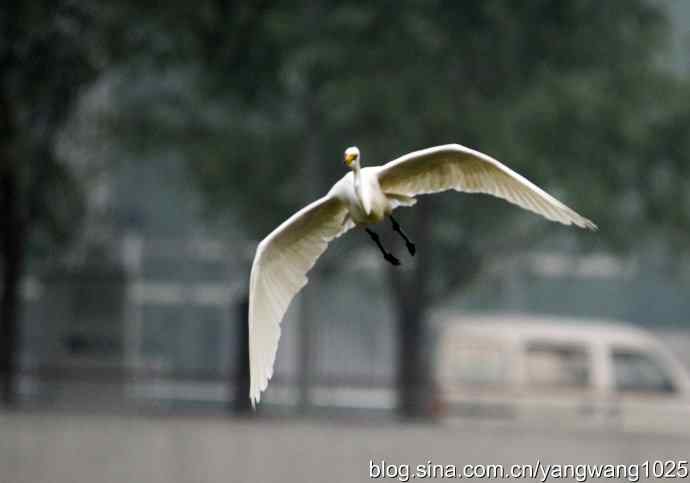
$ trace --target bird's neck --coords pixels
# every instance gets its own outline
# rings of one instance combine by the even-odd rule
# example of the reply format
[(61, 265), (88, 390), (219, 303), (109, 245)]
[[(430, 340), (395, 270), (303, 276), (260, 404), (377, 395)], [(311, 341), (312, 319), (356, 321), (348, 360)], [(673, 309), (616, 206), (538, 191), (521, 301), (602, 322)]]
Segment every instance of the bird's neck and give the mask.
[(371, 214), (371, 201), (369, 197), (365, 191), (366, 187), (363, 185), (360, 167), (359, 165), (356, 165), (353, 170), (354, 184), (354, 190), (359, 204), (367, 216)]
[(361, 172), (361, 168), (359, 164), (357, 164), (353, 166), (353, 172), (355, 180), (359, 180), (360, 178)]
[(353, 172), (354, 184), (355, 192), (360, 201), (362, 200), (362, 193), (361, 188), (362, 190), (361, 177), (361, 168), (358, 162), (353, 168)]

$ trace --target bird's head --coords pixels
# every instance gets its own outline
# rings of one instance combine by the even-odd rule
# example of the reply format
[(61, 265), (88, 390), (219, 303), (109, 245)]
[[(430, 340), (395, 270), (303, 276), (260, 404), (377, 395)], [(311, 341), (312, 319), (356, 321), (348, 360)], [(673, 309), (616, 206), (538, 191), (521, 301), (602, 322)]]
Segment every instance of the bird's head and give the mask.
[(358, 148), (354, 146), (351, 146), (346, 149), (344, 153), (344, 162), (349, 168), (354, 169), (359, 167), (360, 157), (360, 152)]

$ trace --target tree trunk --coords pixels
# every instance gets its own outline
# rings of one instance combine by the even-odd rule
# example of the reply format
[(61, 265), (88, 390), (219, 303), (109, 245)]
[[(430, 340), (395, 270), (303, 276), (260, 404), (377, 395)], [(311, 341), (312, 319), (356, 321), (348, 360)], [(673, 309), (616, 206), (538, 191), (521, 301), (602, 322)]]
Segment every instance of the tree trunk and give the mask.
[(249, 398), (250, 382), (249, 347), (248, 341), (249, 337), (248, 318), (249, 298), (248, 293), (242, 295), (235, 305), (236, 309), (237, 320), (239, 324), (235, 350), (237, 355), (236, 363), (235, 382), (235, 388), (232, 409), (239, 414), (245, 414), (251, 412), (251, 406)]
[[(317, 376), (316, 367), (318, 361), (317, 348), (317, 340), (318, 322), (315, 316), (315, 306), (316, 294), (308, 287), (300, 293), (299, 319), (299, 343), (298, 347), (299, 355), (298, 365), (299, 369), (299, 411), (307, 414), (312, 408), (311, 395), (312, 387)], [(322, 196), (321, 163), (321, 142), (320, 113), (313, 93), (318, 89), (314, 86), (310, 86), (304, 94), (303, 104), (306, 132), (304, 157), (305, 181), (305, 189), (309, 202)], [(319, 277), (318, 268), (314, 268), (309, 274), (310, 284), (312, 288), (319, 286)], [(316, 18), (315, 10), (309, 13)]]
[(397, 373), (399, 415), (405, 419), (415, 419), (424, 418), (430, 415), (432, 396), (429, 331), (426, 319), (426, 313), (429, 305), (428, 282), (431, 269), (432, 248), (431, 247), (430, 220), (431, 200), (425, 200), (417, 206), (414, 213), (415, 219), (408, 232), (413, 237), (417, 247), (414, 269), (405, 276), (405, 272), (395, 268), (389, 269), (390, 280), (395, 298), (398, 322), (398, 358)]
[(18, 326), (20, 299), (20, 281), (24, 263), (25, 247), (25, 231), (20, 215), (18, 193), (19, 188), (16, 174), (12, 168), (12, 164), (5, 158), (0, 174), (0, 209), (2, 213), (2, 228), (0, 236), (0, 248), (2, 256), (2, 292), (0, 302), (0, 375), (2, 379), (2, 400), (4, 404), (9, 406), (14, 404), (16, 400), (16, 360), (18, 352)]
[[(26, 227), (22, 216), (20, 194), (19, 166), (14, 158), (13, 145), (15, 133), (14, 117), (9, 97), (4, 91), (0, 91), (0, 246), (1, 268), (0, 321), (0, 397), (5, 405), (9, 406), (15, 404), (16, 358), (18, 351), (18, 332), (20, 296), (20, 281), (24, 264)], [(4, 67), (8, 66), (10, 59), (6, 58), (2, 62)]]
[(398, 409), (400, 416), (406, 419), (413, 419), (422, 418), (428, 415), (429, 403), (429, 367), (427, 351), (422, 348), (427, 345), (427, 332), (426, 321), (420, 306), (414, 301), (400, 303), (398, 318), (399, 330), (398, 380)]

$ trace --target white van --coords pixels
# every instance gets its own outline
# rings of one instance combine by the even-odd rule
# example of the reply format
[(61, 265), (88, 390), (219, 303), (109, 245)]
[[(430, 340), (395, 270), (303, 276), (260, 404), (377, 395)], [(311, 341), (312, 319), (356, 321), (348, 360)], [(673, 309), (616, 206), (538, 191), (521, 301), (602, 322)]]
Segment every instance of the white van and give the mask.
[(683, 366), (649, 333), (626, 325), (602, 321), (549, 317), (464, 315), (445, 317), (439, 325), (435, 365), (435, 378), (440, 414), (447, 420), (462, 418), (524, 423), (534, 426), (621, 429), (627, 431), (677, 432), (690, 434), (690, 382)]

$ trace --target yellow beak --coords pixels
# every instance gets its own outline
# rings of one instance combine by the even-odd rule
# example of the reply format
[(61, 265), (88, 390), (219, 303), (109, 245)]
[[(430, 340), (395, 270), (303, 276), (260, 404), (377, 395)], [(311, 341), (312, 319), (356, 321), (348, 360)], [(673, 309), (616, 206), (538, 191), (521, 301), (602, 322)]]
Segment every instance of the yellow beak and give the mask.
[(355, 158), (356, 157), (355, 154), (351, 153), (345, 155), (344, 162), (350, 167)]

